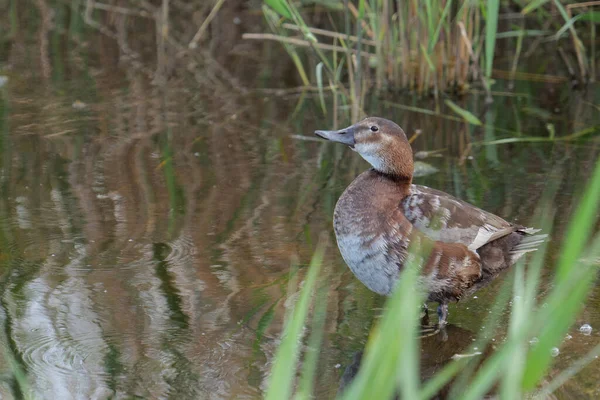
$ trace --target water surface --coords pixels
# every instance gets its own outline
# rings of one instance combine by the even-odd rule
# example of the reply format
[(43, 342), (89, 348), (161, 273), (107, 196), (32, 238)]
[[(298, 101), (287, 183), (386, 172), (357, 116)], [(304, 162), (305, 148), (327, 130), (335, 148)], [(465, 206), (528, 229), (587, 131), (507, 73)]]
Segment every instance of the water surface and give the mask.
[[(264, 389), (290, 297), (322, 233), (330, 240), (326, 253), (327, 316), (317, 384), (318, 398), (333, 398), (344, 368), (361, 348), (385, 300), (361, 286), (344, 264), (335, 245), (331, 222), (336, 199), (353, 178), (368, 167), (356, 154), (340, 146), (293, 137), (332, 127), (331, 117), (324, 117), (312, 94), (298, 107), (298, 96), (262, 90), (241, 91), (226, 85), (208, 84), (193, 74), (176, 75), (161, 84), (142, 70), (121, 65), (109, 56), (85, 62), (75, 57), (64, 60), (65, 72), (44, 80), (40, 71), (26, 71), (27, 57), (16, 57), (3, 63), (8, 82), (0, 90), (0, 342), (2, 346), (0, 390), (2, 397), (68, 398), (259, 398)], [(368, 113), (393, 119), (404, 127), (409, 136), (421, 131), (413, 144), (416, 151), (440, 150), (439, 155), (421, 160), (439, 171), (415, 179), (416, 183), (441, 189), (514, 222), (531, 225), (546, 186), (558, 185), (545, 277), (548, 283), (569, 217), (598, 156), (599, 141), (518, 143), (486, 146), (477, 143), (516, 135), (546, 137), (552, 129), (558, 137), (568, 135), (599, 124), (600, 90), (592, 86), (586, 91), (574, 91), (567, 87), (517, 82), (514, 95), (496, 95), (494, 105), (484, 106), (483, 95), (473, 94), (457, 101), (484, 121), (482, 128), (399, 108), (390, 103), (435, 109), (430, 99), (372, 97), (368, 102)], [(472, 342), (488, 315), (501, 281), (450, 308), (448, 341), (437, 335), (423, 340), (424, 367), (433, 371)], [(561, 347), (550, 376), (558, 373), (598, 343), (600, 327), (600, 288), (595, 289)], [(600, 364), (592, 363), (556, 394), (558, 398), (598, 398)], [(586, 322), (594, 328), (590, 336), (577, 331)], [(505, 84), (500, 81), (495, 88), (502, 92)]]

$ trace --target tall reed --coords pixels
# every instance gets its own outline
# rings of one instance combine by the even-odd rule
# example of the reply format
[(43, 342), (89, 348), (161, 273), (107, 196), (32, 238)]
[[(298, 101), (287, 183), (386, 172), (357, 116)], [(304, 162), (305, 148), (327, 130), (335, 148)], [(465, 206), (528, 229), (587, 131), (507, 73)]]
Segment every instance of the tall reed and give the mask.
[[(331, 58), (329, 51), (339, 51), (351, 55), (345, 71), (348, 78), (348, 85), (361, 89), (364, 82), (377, 88), (406, 88), (421, 93), (435, 93), (464, 86), (472, 79), (480, 79), (481, 47), (486, 41), (486, 75), (490, 76), (497, 25), (491, 23), (486, 26), (485, 38), (481, 29), (483, 22), (482, 10), (487, 10), (488, 19), (497, 21), (499, 1), (491, 1), (481, 4), (475, 1), (461, 3), (450, 0), (443, 0), (438, 2), (413, 0), (398, 2), (387, 0), (359, 0), (357, 6), (347, 1), (334, 3), (337, 11), (330, 14), (333, 29), (329, 30), (308, 26), (301, 14), (301, 10), (287, 0), (265, 0), (266, 4), (282, 18), (274, 29), (277, 36), (265, 36), (261, 38), (281, 41), (297, 47), (310, 47), (317, 51), (321, 62), (328, 63)], [(337, 17), (339, 8), (348, 19), (348, 24), (341, 23)], [(245, 38), (260, 39), (260, 35), (245, 35)], [(292, 36), (299, 32), (303, 34), (302, 38)]]
[[(579, 4), (567, 4), (558, 0), (523, 3), (521, 13), (513, 12), (514, 4), (497, 0), (474, 0), (463, 2), (448, 0), (412, 0), (402, 1), (384, 0), (330, 1), (322, 3), (330, 9), (303, 7), (289, 0), (265, 0), (265, 14), (274, 34), (244, 34), (245, 39), (274, 40), (283, 43), (295, 63), (304, 85), (315, 84), (322, 90), (335, 88), (336, 96), (334, 103), (338, 104), (337, 93), (342, 96), (341, 101), (350, 105), (350, 119), (355, 121), (363, 109), (366, 90), (409, 90), (418, 94), (441, 97), (443, 92), (465, 93), (473, 83), (483, 86), (490, 100), (493, 77), (528, 78), (516, 72), (524, 40), (536, 37), (525, 54), (530, 55), (541, 41), (548, 42), (571, 38), (572, 53), (562, 51), (561, 43), (557, 43), (569, 73), (581, 81), (593, 80), (596, 69), (595, 24), (599, 19), (594, 7), (600, 6), (600, 2), (587, 2)], [(497, 69), (499, 38), (507, 48), (516, 48), (519, 56), (501, 60), (506, 66), (512, 61), (512, 73)], [(513, 22), (529, 20), (528, 25), (541, 24), (543, 29), (524, 30)], [(580, 30), (589, 31), (589, 57)], [(324, 70), (316, 71), (317, 63), (326, 66)], [(569, 65), (574, 64), (579, 67), (577, 71)], [(554, 25), (555, 31), (547, 30)]]

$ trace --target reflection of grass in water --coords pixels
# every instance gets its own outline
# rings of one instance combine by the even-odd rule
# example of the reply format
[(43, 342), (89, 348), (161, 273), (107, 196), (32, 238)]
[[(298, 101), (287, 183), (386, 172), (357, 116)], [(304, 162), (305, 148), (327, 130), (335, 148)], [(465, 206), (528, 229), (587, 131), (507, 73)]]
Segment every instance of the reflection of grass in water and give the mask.
[(165, 177), (169, 198), (170, 205), (168, 231), (170, 235), (174, 232), (177, 216), (185, 212), (184, 203), (185, 205), (184, 192), (178, 183), (175, 174), (175, 169), (173, 165), (173, 154), (171, 145), (172, 139), (172, 133), (170, 128), (167, 128), (167, 133), (160, 136), (160, 143), (162, 154), (162, 159), (161, 166)]
[(116, 393), (119, 383), (119, 379), (125, 371), (125, 366), (120, 362), (121, 353), (117, 346), (113, 343), (107, 341), (107, 349), (106, 354), (104, 358), (104, 363), (105, 369), (109, 377), (107, 384), (112, 391)]
[[(297, 399), (309, 399), (312, 397), (313, 389), (317, 375), (317, 370), (321, 344), (323, 340), (326, 319), (328, 287), (326, 283), (327, 279), (322, 279), (320, 285), (316, 290), (315, 298), (315, 302), (311, 324), (312, 328), (308, 339), (306, 352), (304, 356), (302, 372), (301, 374), (302, 378), (299, 383)], [(327, 278), (327, 276), (323, 276), (320, 278)]]
[(194, 367), (189, 354), (180, 351), (178, 344), (189, 342), (189, 317), (183, 309), (182, 305), (183, 301), (172, 274), (169, 270), (169, 263), (165, 260), (171, 251), (171, 247), (163, 243), (155, 243), (153, 247), (156, 264), (156, 276), (161, 282), (160, 287), (167, 302), (169, 313), (169, 319), (176, 330), (168, 329), (162, 332), (162, 350), (168, 353), (169, 363), (173, 370), (166, 380), (170, 387), (170, 393), (176, 398), (195, 398), (199, 376), (194, 371)]
[[(37, 272), (39, 265), (32, 265), (30, 269), (14, 258), (10, 251), (14, 246), (9, 224), (5, 223), (11, 219), (10, 208), (7, 203), (8, 190), (8, 183), (10, 179), (10, 149), (8, 116), (9, 110), (8, 96), (4, 88), (0, 88), (0, 154), (2, 169), (2, 179), (0, 183), (3, 196), (0, 200), (0, 223), (1, 227), (0, 234), (0, 270), (6, 279), (12, 271), (18, 271)], [(3, 310), (3, 327), (4, 334), (1, 339), (2, 357), (9, 369), (9, 376), (4, 378), (8, 383), (15, 399), (29, 398), (30, 388), (27, 380), (25, 364), (19, 353), (17, 345), (12, 336), (12, 317), (5, 297), (3, 293), (0, 297), (0, 305)], [(0, 294), (5, 292), (8, 286), (6, 281), (1, 281), (0, 286)], [(22, 285), (12, 289), (20, 292)], [(11, 19), (16, 7), (11, 7)], [(22, 283), (29, 280), (21, 280)]]
[[(600, 345), (593, 349), (589, 355), (538, 389), (552, 362), (551, 349), (559, 345), (573, 323), (593, 284), (597, 269), (592, 262), (600, 255), (600, 233), (589, 241), (600, 204), (600, 162), (597, 162), (595, 172), (573, 216), (561, 248), (561, 255), (556, 265), (553, 286), (542, 300), (537, 301), (547, 242), (533, 255), (527, 269), (522, 261), (512, 268), (512, 303), (506, 340), (486, 357), (469, 357), (452, 360), (422, 386), (419, 380), (419, 344), (416, 338), (418, 296), (414, 292), (417, 277), (416, 268), (405, 268), (395, 292), (388, 300), (382, 319), (372, 330), (360, 370), (353, 383), (345, 393), (344, 398), (354, 399), (371, 398), (388, 398), (396, 391), (400, 391), (403, 397), (412, 399), (431, 398), (448, 384), (451, 398), (479, 399), (495, 387), (503, 398), (521, 398), (527, 394), (547, 394), (555, 390), (600, 353)], [(302, 343), (302, 327), (306, 322), (321, 258), (318, 250), (295, 308), (290, 316), (277, 353), (266, 398), (290, 398)], [(466, 353), (471, 354), (489, 347), (492, 334), (502, 321), (501, 315), (510, 296), (508, 279), (499, 293), (491, 315), (485, 323), (486, 328)], [(550, 206), (556, 187), (550, 187), (537, 216), (544, 229), (550, 230), (553, 212)], [(533, 337), (539, 338), (536, 346), (530, 346), (529, 341)], [(547, 302), (545, 307), (537, 306)]]
[(154, 246), (154, 258), (156, 262), (156, 275), (159, 279), (161, 283), (161, 288), (166, 299), (170, 313), (170, 318), (172, 322), (181, 328), (187, 328), (189, 318), (182, 308), (182, 300), (177, 287), (174, 282), (174, 279), (169, 271), (166, 258), (172, 249), (167, 245), (162, 243), (156, 243)]
[[(3, 380), (7, 380), (15, 399), (29, 399), (33, 398), (30, 394), (31, 392), (29, 383), (27, 378), (26, 369), (25, 370), (23, 360), (4, 350), (3, 357), (7, 365), (8, 364), (11, 376), (10, 378), (3, 378)], [(8, 341), (12, 342), (14, 341), (10, 340)]]
[[(0, 305), (3, 310), (3, 318), (4, 316), (3, 327), (4, 334), (0, 341), (5, 342), (0, 345), (2, 349), (2, 356), (9, 368), (10, 374), (9, 378), (5, 378), (8, 382), (15, 399), (27, 399), (31, 398), (30, 394), (31, 392), (27, 377), (27, 369), (16, 342), (13, 337), (13, 319), (11, 315), (11, 309), (15, 308), (15, 304), (8, 304), (4, 295), (0, 296)], [(8, 283), (4, 281), (0, 283), (0, 293), (4, 293), (7, 289)], [(7, 269), (12, 271), (14, 267)]]

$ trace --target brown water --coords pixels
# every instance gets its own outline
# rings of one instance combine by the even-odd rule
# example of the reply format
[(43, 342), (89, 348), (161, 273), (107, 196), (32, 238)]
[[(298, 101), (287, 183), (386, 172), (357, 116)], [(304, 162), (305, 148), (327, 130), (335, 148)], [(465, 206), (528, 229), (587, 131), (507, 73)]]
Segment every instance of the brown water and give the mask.
[[(96, 58), (68, 57), (60, 60), (61, 72), (54, 63), (47, 80), (39, 69), (29, 67), (31, 53), (23, 52), (0, 64), (0, 74), (9, 78), (0, 91), (0, 344), (0, 393), (3, 398), (203, 398), (260, 398), (287, 308), (291, 265), (306, 266), (322, 231), (334, 243), (331, 221), (334, 204), (346, 185), (367, 166), (355, 153), (338, 146), (295, 138), (332, 125), (311, 96), (298, 107), (298, 96), (262, 90), (239, 90), (205, 72), (174, 74), (166, 84), (152, 79), (145, 70), (118, 63), (102, 45)], [(374, 97), (369, 100), (369, 113), (396, 120), (410, 135), (420, 129), (414, 150), (442, 150), (439, 156), (421, 160), (439, 170), (414, 181), (443, 190), (512, 221), (529, 225), (545, 187), (551, 182), (559, 185), (548, 266), (558, 253), (567, 222), (600, 149), (599, 141), (509, 144), (482, 146), (468, 144), (512, 136), (501, 129), (520, 132), (524, 136), (548, 136), (548, 123), (560, 137), (599, 124), (600, 90), (573, 91), (566, 87), (517, 82), (517, 96), (498, 96), (486, 111), (482, 95), (474, 94), (459, 102), (481, 118), (485, 126), (476, 129), (461, 122), (400, 109)], [(333, 398), (344, 368), (363, 345), (384, 300), (365, 289), (346, 268), (334, 244), (326, 252), (328, 299), (324, 341), (319, 365), (318, 398)], [(439, 335), (423, 340), (424, 367), (434, 370), (470, 343), (477, 334), (498, 290), (498, 283), (451, 308), (447, 342)], [(595, 289), (559, 351), (551, 376), (572, 363), (598, 343), (600, 336), (600, 288)], [(556, 394), (560, 398), (600, 398), (599, 363), (593, 362)], [(405, 105), (433, 108), (432, 103), (407, 97), (390, 101)], [(589, 337), (578, 330), (585, 322), (594, 328)]]

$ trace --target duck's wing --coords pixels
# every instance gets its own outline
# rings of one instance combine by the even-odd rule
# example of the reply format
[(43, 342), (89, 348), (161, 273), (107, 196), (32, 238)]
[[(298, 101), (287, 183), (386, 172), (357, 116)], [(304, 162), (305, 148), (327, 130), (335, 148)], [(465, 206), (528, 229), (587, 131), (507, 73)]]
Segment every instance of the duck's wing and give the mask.
[(524, 233), (535, 233), (532, 231), (528, 231), (519, 226), (510, 223), (501, 218), (443, 192), (420, 185), (411, 185), (410, 192), (402, 201), (400, 206), (407, 219), (420, 231), (433, 240), (451, 243), (461, 243), (467, 246), (470, 250), (474, 251), (485, 244), (514, 232), (523, 230)]

